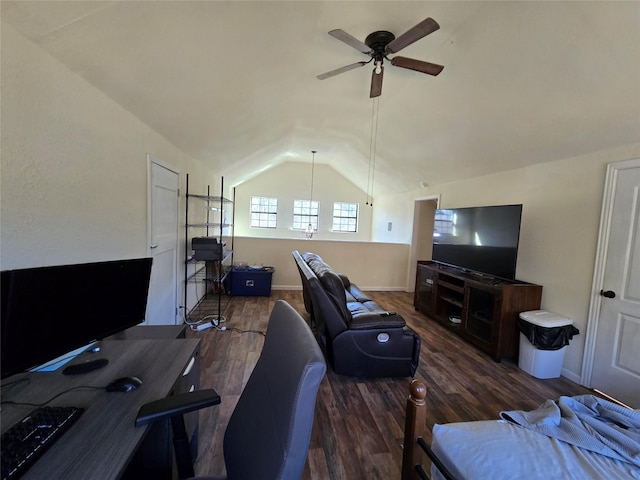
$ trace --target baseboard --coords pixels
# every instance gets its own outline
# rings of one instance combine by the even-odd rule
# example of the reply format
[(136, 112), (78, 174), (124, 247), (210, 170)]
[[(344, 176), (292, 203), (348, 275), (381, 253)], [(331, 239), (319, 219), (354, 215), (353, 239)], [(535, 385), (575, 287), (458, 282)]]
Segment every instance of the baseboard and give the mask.
[(574, 383), (581, 384), (581, 379), (580, 375), (578, 375), (568, 370), (563, 368), (561, 371), (561, 375), (566, 378), (574, 382)]
[(271, 289), (274, 290), (302, 290), (302, 286), (300, 284), (296, 285), (272, 285)]

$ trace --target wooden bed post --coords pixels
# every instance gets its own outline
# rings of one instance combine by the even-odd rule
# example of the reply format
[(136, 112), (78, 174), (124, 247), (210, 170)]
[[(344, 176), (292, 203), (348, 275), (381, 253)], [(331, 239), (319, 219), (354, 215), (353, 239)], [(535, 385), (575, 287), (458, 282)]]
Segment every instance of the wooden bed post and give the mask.
[(417, 480), (419, 477), (415, 469), (415, 465), (420, 464), (422, 456), (422, 450), (417, 444), (417, 438), (421, 436), (425, 428), (426, 412), (426, 387), (421, 381), (413, 379), (410, 385), (410, 393), (407, 400), (404, 435), (404, 444), (402, 466), (402, 475), (401, 480)]

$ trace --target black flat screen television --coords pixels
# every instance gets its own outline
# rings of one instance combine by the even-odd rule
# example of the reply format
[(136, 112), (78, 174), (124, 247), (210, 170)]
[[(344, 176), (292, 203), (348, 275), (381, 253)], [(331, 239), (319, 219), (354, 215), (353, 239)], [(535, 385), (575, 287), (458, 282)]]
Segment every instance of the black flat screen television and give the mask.
[(114, 261), (1, 271), (1, 378), (25, 371), (57, 358), (94, 341), (102, 339), (144, 321), (152, 262), (152, 258), (142, 258)]
[(515, 279), (522, 209), (522, 205), (512, 205), (488, 206), (450, 209), (438, 209), (435, 214), (432, 259), (434, 261), (478, 273), (509, 280)]

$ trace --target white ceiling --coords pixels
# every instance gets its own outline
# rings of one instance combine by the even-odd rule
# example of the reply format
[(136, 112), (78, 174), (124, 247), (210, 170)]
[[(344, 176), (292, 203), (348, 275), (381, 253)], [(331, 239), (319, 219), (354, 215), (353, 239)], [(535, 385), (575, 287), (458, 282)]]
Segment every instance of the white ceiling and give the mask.
[(317, 150), (316, 162), (330, 164), (365, 190), (371, 153), (372, 101), (368, 97), (371, 67), (367, 66), (321, 81), (315, 75), (369, 58), (327, 34), (330, 29), (342, 28), (361, 41), (374, 30), (389, 30), (397, 36), (428, 16), (434, 18), (442, 28), (401, 51), (401, 55), (445, 65), (444, 71), (436, 77), (386, 65), (379, 115), (375, 156), (375, 190), (404, 191), (415, 188), (422, 182), (433, 184), (570, 157), (616, 146), (640, 142), (640, 2), (409, 1), (1, 1), (3, 19), (191, 156), (206, 162), (232, 186), (264, 169), (287, 160), (311, 162), (310, 150)]

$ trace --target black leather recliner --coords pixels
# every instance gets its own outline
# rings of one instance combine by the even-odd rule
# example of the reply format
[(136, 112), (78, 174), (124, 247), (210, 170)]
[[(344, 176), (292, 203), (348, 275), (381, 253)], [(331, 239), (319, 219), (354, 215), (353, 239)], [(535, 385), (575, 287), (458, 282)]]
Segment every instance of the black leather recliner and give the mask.
[(335, 372), (339, 374), (362, 377), (394, 377), (413, 376), (418, 366), (421, 340), (419, 336), (407, 326), (405, 320), (394, 312), (388, 312), (365, 294), (344, 275), (338, 274), (316, 254), (308, 252), (301, 254), (296, 249), (292, 253), (302, 280), (305, 308), (310, 315), (318, 337), (327, 357)]

